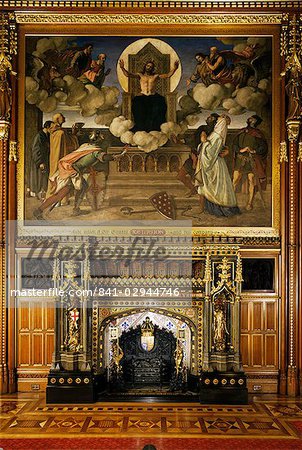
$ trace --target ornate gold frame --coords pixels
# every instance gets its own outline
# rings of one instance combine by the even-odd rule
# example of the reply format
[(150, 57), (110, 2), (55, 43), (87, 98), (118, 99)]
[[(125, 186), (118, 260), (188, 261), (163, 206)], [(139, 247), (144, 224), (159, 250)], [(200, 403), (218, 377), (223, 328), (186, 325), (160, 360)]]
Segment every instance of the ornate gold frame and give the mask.
[[(18, 97), (20, 106), (18, 117), (18, 140), (20, 148), (20, 156), (17, 166), (17, 201), (18, 235), (23, 236), (30, 236), (53, 235), (52, 230), (39, 226), (24, 226), (23, 222), (24, 212), (24, 124), (25, 120), (24, 101), (24, 91), (25, 35), (45, 35), (45, 27), (47, 23), (47, 35), (54, 34), (72, 34), (109, 35), (113, 33), (117, 35), (137, 35), (146, 34), (146, 26), (148, 35), (212, 35), (263, 35), (272, 36), (273, 44), (273, 97), (272, 158), (272, 227), (266, 227), (206, 228), (193, 227), (193, 236), (221, 236), (226, 237), (243, 236), (272, 238), (280, 236), (280, 167), (279, 163), (280, 133), (280, 128), (277, 124), (282, 123), (280, 105), (281, 94), (278, 79), (281, 65), (279, 45), (281, 28), (282, 14), (278, 13), (232, 14), (185, 14), (135, 14), (126, 12), (122, 14), (112, 14), (112, 10), (107, 14), (76, 14), (49, 12), (31, 13), (27, 11), (16, 12), (16, 21), (19, 25), (18, 90)], [(124, 236), (128, 234), (130, 230), (117, 228), (99, 231), (87, 229), (87, 234)], [(67, 226), (63, 234), (83, 235), (83, 230)], [(182, 235), (181, 229), (174, 229), (172, 235)], [(62, 32), (61, 24), (65, 24)], [(183, 25), (180, 31), (179, 24)], [(264, 25), (266, 33), (263, 33)]]

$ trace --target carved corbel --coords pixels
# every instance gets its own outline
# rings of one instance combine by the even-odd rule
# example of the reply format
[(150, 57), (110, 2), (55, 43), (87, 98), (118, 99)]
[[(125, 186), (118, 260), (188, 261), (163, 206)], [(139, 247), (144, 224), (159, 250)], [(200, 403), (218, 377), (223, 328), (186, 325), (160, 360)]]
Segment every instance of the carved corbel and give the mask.
[(18, 161), (18, 146), (19, 148), (18, 142), (14, 141), (10, 141), (9, 148), (9, 162), (13, 161), (16, 162)]
[(300, 120), (287, 120), (286, 125), (287, 125), (288, 139), (291, 142), (296, 142), (298, 138), (300, 130)]
[(283, 162), (288, 162), (288, 155), (287, 144), (285, 141), (280, 143), (280, 148), (279, 159), (280, 165)]
[(0, 120), (0, 141), (3, 141), (8, 140), (9, 136), (10, 123), (9, 122), (4, 120)]

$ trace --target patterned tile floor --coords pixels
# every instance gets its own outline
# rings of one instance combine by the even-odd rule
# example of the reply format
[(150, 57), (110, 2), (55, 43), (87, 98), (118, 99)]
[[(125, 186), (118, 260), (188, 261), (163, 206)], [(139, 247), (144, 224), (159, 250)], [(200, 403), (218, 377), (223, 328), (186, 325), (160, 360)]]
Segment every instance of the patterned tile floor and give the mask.
[(284, 397), (272, 396), (264, 396), (254, 397), (250, 404), (245, 406), (231, 406), (201, 405), (197, 403), (160, 403), (97, 403), (89, 405), (45, 405), (45, 395), (29, 394), (19, 394), (5, 395), (0, 398), (0, 438), (45, 437), (116, 437), (153, 437), (162, 438), (166, 437), (175, 438), (179, 437), (218, 438), (226, 437), (294, 439), (302, 439), (302, 399), (291, 400)]

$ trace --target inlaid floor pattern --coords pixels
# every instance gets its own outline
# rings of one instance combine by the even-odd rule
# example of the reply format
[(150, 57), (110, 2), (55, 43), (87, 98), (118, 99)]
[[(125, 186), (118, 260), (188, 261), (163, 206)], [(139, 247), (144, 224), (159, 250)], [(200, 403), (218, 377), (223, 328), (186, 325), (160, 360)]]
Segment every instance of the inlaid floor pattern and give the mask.
[(282, 398), (269, 399), (260, 398), (246, 406), (209, 406), (196, 403), (185, 404), (133, 403), (99, 403), (88, 405), (45, 405), (45, 395), (18, 394), (1, 396), (0, 401), (0, 437), (32, 437), (79, 436), (88, 435), (92, 437), (101, 436), (137, 437), (141, 436), (164, 437), (247, 437), (259, 437), (300, 439), (302, 435), (302, 400), (292, 401)]

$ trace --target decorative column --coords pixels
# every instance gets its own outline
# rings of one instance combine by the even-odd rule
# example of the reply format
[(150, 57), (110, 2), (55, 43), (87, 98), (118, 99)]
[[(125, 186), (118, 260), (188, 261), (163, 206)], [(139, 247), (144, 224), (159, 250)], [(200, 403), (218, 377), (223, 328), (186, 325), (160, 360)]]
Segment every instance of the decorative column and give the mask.
[(12, 115), (12, 95), (11, 82), (12, 76), (16, 74), (13, 70), (13, 55), (17, 53), (16, 43), (17, 41), (14, 15), (10, 13), (2, 12), (0, 16), (0, 183), (1, 187), (0, 204), (1, 215), (0, 228), (0, 277), (1, 285), (0, 308), (1, 331), (0, 332), (0, 393), (6, 393), (8, 389), (7, 342), (7, 307), (6, 303), (7, 295), (6, 289), (7, 279), (7, 256), (6, 247), (7, 243), (6, 236), (7, 204), (7, 177), (8, 155), (10, 130)]
[(203, 315), (203, 362), (200, 377), (200, 403), (235, 404), (246, 404), (248, 400), (248, 394), (246, 384), (246, 377), (242, 369), (240, 350), (240, 309), (242, 274), (242, 266), (240, 254), (230, 256), (229, 254), (214, 256), (208, 252), (206, 261), (204, 281), (205, 285), (205, 291)]
[(7, 165), (6, 165), (8, 150), (9, 126), (9, 122), (2, 120), (0, 122), (0, 183), (1, 187), (0, 204), (1, 217), (0, 226), (0, 278), (1, 288), (0, 311), (1, 315), (0, 342), (0, 393), (6, 393), (8, 389), (7, 356), (7, 319), (6, 296), (6, 218), (6, 196), (7, 192), (6, 188), (7, 178)]
[[(8, 392), (11, 393), (17, 391), (16, 366), (16, 354), (15, 350), (16, 346), (16, 331), (15, 327), (16, 319), (16, 303), (15, 296), (10, 294), (11, 289), (16, 289), (17, 282), (16, 278), (15, 257), (14, 253), (17, 229), (16, 224), (16, 207), (17, 203), (16, 188), (17, 184), (16, 179), (16, 168), (18, 159), (19, 147), (18, 142), (12, 139), (15, 134), (15, 130), (11, 128), (11, 139), (9, 143), (8, 170), (8, 222), (7, 233), (6, 233), (9, 252), (8, 251), (7, 278), (7, 284), (8, 288), (7, 297), (7, 318), (8, 322), (7, 333), (8, 352), (7, 356), (8, 364)], [(15, 123), (15, 119), (13, 115), (12, 123)]]
[(298, 191), (300, 194), (298, 200), (298, 275), (299, 273), (298, 281), (299, 285), (298, 296), (300, 302), (299, 307), (299, 334), (298, 338), (299, 338), (298, 348), (300, 349), (299, 360), (299, 392), (301, 396), (302, 390), (302, 331), (301, 327), (302, 323), (302, 307), (301, 309), (302, 301), (302, 194), (301, 196), (302, 188), (302, 138), (300, 135), (300, 140), (298, 150), (298, 155), (297, 159), (298, 165)]
[(210, 304), (211, 284), (213, 280), (212, 277), (212, 268), (211, 253), (212, 252), (208, 251), (206, 257), (204, 276), (203, 280), (205, 288), (204, 304), (203, 308), (199, 308), (199, 320), (200, 318), (200, 310), (202, 313), (202, 317), (199, 321), (199, 325), (201, 322), (201, 326), (198, 330), (200, 340), (203, 344), (202, 351), (199, 347), (199, 369), (206, 371), (210, 370), (210, 344), (209, 327), (204, 325), (204, 318), (210, 317), (210, 310), (211, 306)]
[(285, 88), (287, 97), (286, 114), (287, 139), (289, 144), (288, 155), (288, 184), (282, 200), (286, 202), (288, 206), (288, 211), (286, 215), (286, 232), (284, 237), (287, 245), (287, 294), (286, 298), (287, 310), (288, 330), (287, 339), (288, 343), (287, 366), (287, 395), (294, 396), (298, 395), (298, 367), (299, 355), (297, 355), (299, 332), (299, 319), (298, 315), (299, 307), (299, 299), (298, 294), (299, 290), (298, 263), (302, 247), (298, 248), (298, 217), (299, 212), (298, 208), (299, 202), (298, 197), (302, 197), (298, 190), (298, 169), (297, 158), (299, 145), (298, 140), (300, 132), (302, 105), (302, 66), (300, 61), (302, 48), (301, 43), (301, 21), (299, 16), (294, 15), (290, 18), (286, 33), (283, 34), (282, 47), (282, 54), (285, 58), (285, 66), (281, 76), (285, 76), (286, 82)]

